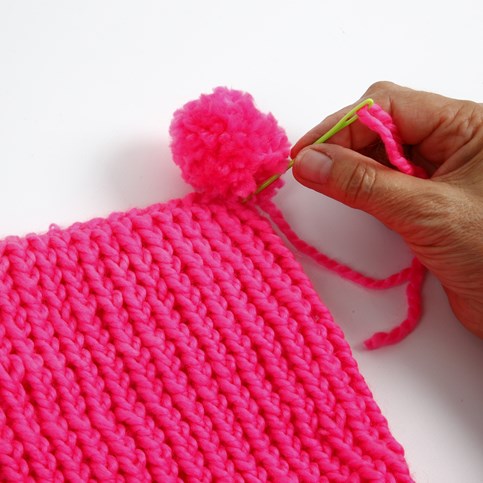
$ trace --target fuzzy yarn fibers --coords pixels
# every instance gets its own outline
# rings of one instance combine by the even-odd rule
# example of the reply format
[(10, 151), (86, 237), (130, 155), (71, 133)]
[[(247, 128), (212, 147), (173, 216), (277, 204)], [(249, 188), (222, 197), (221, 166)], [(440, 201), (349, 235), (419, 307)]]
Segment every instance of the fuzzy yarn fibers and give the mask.
[[(279, 126), (272, 114), (264, 114), (257, 109), (250, 94), (218, 86), (212, 93), (189, 102), (175, 113), (170, 128), (172, 140), (171, 148), (174, 160), (180, 167), (184, 179), (198, 190), (226, 197), (247, 197), (255, 191), (257, 186), (275, 173), (285, 172), (290, 146), (285, 131)], [(272, 186), (269, 192), (274, 191)]]

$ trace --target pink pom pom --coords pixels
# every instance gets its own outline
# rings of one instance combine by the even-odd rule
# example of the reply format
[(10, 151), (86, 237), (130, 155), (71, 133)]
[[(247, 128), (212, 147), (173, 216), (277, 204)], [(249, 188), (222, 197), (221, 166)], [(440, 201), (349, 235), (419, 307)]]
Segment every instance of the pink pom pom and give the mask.
[(218, 87), (210, 95), (203, 95), (197, 100), (189, 102), (175, 113), (170, 128), (172, 139), (171, 147), (175, 163), (179, 165), (185, 180), (199, 190), (216, 195), (245, 197), (253, 193), (260, 184), (274, 174), (284, 172), (287, 166), (290, 145), (284, 130), (278, 125), (272, 114), (263, 114), (255, 107), (252, 96), (244, 92)]

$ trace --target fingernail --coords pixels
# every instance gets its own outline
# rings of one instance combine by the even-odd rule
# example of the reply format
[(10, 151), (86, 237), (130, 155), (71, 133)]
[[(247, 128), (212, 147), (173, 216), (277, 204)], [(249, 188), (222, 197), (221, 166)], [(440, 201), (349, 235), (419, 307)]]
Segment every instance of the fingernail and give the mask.
[(309, 148), (302, 152), (296, 160), (297, 168), (297, 172), (300, 177), (307, 181), (310, 181), (316, 183), (324, 183), (328, 178), (333, 162), (328, 156), (316, 150)]

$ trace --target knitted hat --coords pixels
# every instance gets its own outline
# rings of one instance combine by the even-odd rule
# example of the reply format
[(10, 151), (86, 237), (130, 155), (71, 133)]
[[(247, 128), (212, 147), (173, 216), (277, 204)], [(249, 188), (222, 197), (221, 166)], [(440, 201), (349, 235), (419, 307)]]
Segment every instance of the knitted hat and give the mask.
[(220, 89), (176, 112), (172, 127), (174, 157), (192, 184), (204, 191), (168, 202), (74, 225), (64, 230), (53, 226), (48, 233), (0, 241), (0, 480), (5, 481), (102, 481), (211, 482), (412, 481), (401, 446), (395, 441), (354, 360), (347, 342), (296, 260), (259, 208), (270, 210), (273, 191), (242, 202), (266, 176), (283, 170), (288, 156), (288, 140), (272, 116), (259, 113), (248, 94)]

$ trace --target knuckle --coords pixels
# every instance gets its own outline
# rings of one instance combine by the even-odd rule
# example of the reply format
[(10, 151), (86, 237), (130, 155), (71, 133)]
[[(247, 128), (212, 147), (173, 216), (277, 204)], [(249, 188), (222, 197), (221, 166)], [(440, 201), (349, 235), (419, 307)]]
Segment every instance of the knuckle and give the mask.
[(483, 108), (476, 103), (469, 101), (463, 101), (457, 110), (450, 124), (454, 132), (454, 136), (456, 139), (460, 139), (463, 145), (467, 144), (474, 138), (476, 138), (477, 132), (482, 132), (483, 120)]
[(350, 174), (342, 187), (345, 194), (345, 200), (347, 204), (354, 206), (365, 206), (369, 204), (374, 193), (377, 180), (377, 170), (371, 166), (363, 164), (357, 164)]
[(377, 92), (385, 92), (391, 90), (395, 87), (395, 84), (391, 82), (387, 81), (377, 81), (371, 85), (366, 92), (366, 94)]

